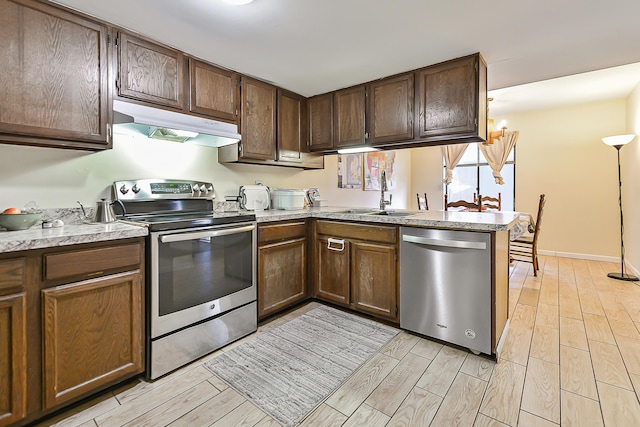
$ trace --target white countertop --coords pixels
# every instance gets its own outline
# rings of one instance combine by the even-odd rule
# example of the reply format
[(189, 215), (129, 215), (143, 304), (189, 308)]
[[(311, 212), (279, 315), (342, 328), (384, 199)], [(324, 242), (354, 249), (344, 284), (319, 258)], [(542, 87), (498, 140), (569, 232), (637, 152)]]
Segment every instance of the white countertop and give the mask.
[[(315, 208), (307, 208), (300, 210), (275, 210), (259, 211), (255, 213), (258, 223), (296, 219), (309, 217), (326, 219), (360, 221), (370, 223), (380, 223), (412, 226), (457, 229), (476, 231), (508, 231), (516, 224), (521, 213), (517, 212), (477, 212), (455, 211), (438, 211), (434, 210), (424, 211), (415, 211), (386, 209), (390, 212), (406, 212), (411, 214), (406, 216), (396, 216), (374, 215), (362, 213), (352, 213), (344, 212), (354, 208), (344, 207), (319, 207)], [(370, 211), (377, 211), (373, 207)]]
[[(507, 231), (517, 223), (520, 213), (516, 212), (498, 212), (422, 211), (412, 211), (388, 209), (389, 212), (408, 212), (409, 216), (386, 216), (344, 212), (355, 208), (345, 207), (317, 207), (298, 210), (270, 210), (255, 212), (258, 223), (311, 218), (365, 222), (372, 223), (478, 231)], [(43, 229), (35, 226), (28, 230), (14, 231), (0, 231), (0, 253), (69, 245), (144, 236), (149, 233), (146, 227), (117, 222), (108, 224), (68, 224), (59, 228)]]
[(106, 224), (67, 224), (62, 227), (45, 229), (35, 226), (27, 230), (11, 231), (0, 231), (0, 253), (70, 245), (100, 241), (104, 241), (143, 236), (148, 235), (146, 227), (131, 225), (117, 222)]

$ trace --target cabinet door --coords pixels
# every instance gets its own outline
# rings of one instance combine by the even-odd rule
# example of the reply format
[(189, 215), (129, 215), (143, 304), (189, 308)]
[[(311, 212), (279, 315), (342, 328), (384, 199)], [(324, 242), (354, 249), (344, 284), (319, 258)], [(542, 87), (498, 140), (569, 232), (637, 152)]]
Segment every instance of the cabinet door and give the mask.
[(365, 112), (366, 106), (365, 102), (366, 96), (365, 85), (355, 87), (341, 90), (334, 93), (334, 147), (340, 147), (364, 144), (366, 131), (365, 126)]
[(96, 149), (109, 148), (110, 139), (108, 134), (109, 110), (107, 35), (107, 27), (37, 1), (1, 1), (0, 9), (0, 100), (0, 140), (23, 144)]
[(302, 153), (306, 144), (306, 99), (303, 97), (294, 93), (278, 89), (277, 108), (277, 161), (302, 162), (303, 158)]
[(0, 426), (6, 426), (26, 416), (27, 384), (27, 353), (26, 344), (27, 340), (26, 319), (26, 298), (24, 293), (0, 297)]
[(184, 106), (184, 58), (182, 52), (154, 44), (125, 33), (118, 33), (118, 43), (119, 77), (117, 81), (118, 92), (120, 96), (183, 110)]
[(403, 75), (378, 81), (370, 84), (368, 102), (369, 102), (368, 119), (369, 138), (367, 142), (371, 144), (409, 140), (413, 138), (414, 94), (414, 78), (413, 73)]
[(318, 237), (316, 241), (317, 271), (317, 275), (316, 279), (317, 283), (316, 295), (318, 298), (344, 305), (348, 305), (350, 301), (349, 271), (350, 263), (349, 242), (342, 239), (337, 239), (331, 241), (326, 237)]
[(397, 282), (396, 250), (393, 246), (356, 242), (352, 242), (351, 284), (353, 297), (353, 307), (357, 310), (388, 319), (397, 321)]
[(309, 138), (308, 151), (320, 151), (325, 149), (329, 149), (333, 147), (333, 93), (326, 94), (313, 97), (308, 100), (309, 122)]
[(479, 64), (479, 55), (471, 56), (447, 62), (423, 69), (416, 74), (418, 99), (418, 133), (420, 138), (426, 138), (457, 134), (470, 134), (478, 132), (478, 112), (479, 98), (477, 68)]
[(142, 275), (137, 270), (43, 290), (42, 294), (43, 314), (43, 387), (44, 407), (49, 408), (88, 392), (96, 391), (134, 374), (144, 371), (143, 354), (143, 342)]
[(258, 249), (258, 316), (262, 317), (275, 312), (305, 298), (306, 298), (306, 239), (302, 238), (263, 246)]
[(238, 105), (239, 95), (239, 79), (238, 74), (232, 71), (218, 68), (191, 58), (189, 59), (190, 81), (190, 111), (233, 122), (237, 122)]
[(276, 87), (260, 81), (249, 78), (243, 76), (241, 86), (242, 98), (241, 131), (242, 138), (240, 154), (240, 158), (257, 159), (268, 159), (275, 160), (276, 144)]

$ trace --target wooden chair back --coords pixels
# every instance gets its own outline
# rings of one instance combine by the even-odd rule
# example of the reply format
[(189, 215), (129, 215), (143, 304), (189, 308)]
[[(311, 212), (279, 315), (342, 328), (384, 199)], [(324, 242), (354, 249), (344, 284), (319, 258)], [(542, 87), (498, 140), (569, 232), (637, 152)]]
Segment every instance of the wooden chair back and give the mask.
[[(497, 198), (489, 196), (483, 196), (481, 197), (482, 205), (484, 209), (495, 209), (499, 211), (501, 210), (501, 193), (499, 192)], [(474, 203), (477, 203), (478, 198), (477, 197), (476, 193), (474, 193)]]
[(457, 207), (461, 207), (466, 208), (472, 211), (476, 211), (481, 212), (482, 210), (482, 198), (480, 197), (475, 203), (462, 200), (451, 202), (448, 201), (448, 196), (446, 193), (444, 196), (444, 209), (446, 212), (450, 208)]
[(533, 237), (533, 245), (537, 248), (537, 242), (541, 227), (542, 219), (543, 214), (546, 201), (545, 200), (545, 194), (541, 194), (539, 199), (539, 203), (538, 210), (535, 223)]
[(537, 272), (539, 269), (539, 265), (537, 251), (537, 244), (540, 233), (544, 208), (546, 202), (544, 193), (540, 195), (540, 196), (537, 214), (534, 227), (533, 235), (525, 236), (515, 239), (510, 242), (510, 261), (520, 261), (532, 263), (534, 276), (537, 276)]
[(429, 210), (428, 203), (428, 199), (426, 193), (424, 193), (423, 197), (420, 197), (420, 195), (418, 192), (417, 196), (418, 210)]

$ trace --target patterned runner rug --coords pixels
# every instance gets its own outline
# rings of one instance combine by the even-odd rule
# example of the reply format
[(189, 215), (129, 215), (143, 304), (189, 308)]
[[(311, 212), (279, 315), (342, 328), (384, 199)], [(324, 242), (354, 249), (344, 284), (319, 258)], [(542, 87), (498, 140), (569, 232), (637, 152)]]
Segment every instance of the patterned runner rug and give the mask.
[(345, 381), (358, 368), (400, 331), (397, 329), (322, 305), (280, 326), (265, 332), (206, 363), (206, 367), (263, 410), (285, 426), (292, 426), (303, 419)]

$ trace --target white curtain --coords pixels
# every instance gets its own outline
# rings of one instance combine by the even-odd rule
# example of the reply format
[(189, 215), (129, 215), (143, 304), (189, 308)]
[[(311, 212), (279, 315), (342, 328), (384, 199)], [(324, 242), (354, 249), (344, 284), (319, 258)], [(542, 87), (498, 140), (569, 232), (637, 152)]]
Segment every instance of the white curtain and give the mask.
[(452, 182), (453, 174), (453, 170), (457, 165), (460, 161), (463, 155), (469, 144), (467, 143), (463, 143), (461, 144), (445, 145), (441, 146), (442, 152), (446, 167), (446, 175), (443, 181), (445, 184), (449, 184)]
[(493, 171), (493, 175), (496, 183), (502, 185), (505, 183), (500, 172), (507, 160), (509, 154), (515, 145), (519, 135), (519, 131), (514, 131), (512, 132), (506, 132), (503, 137), (493, 139), (493, 144), (489, 145), (479, 144), (480, 149)]

